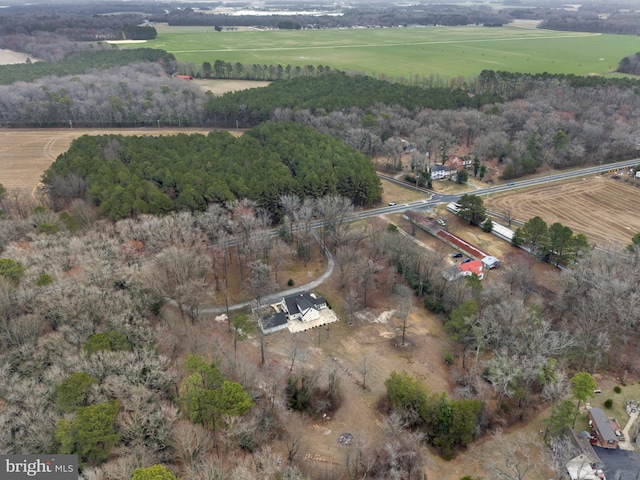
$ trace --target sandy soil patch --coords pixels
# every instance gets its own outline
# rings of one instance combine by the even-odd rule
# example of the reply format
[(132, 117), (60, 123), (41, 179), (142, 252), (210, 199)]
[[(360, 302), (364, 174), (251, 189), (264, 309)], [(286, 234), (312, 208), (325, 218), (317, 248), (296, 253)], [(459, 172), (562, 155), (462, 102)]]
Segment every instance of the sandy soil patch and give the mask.
[(194, 82), (200, 86), (203, 90), (212, 92), (215, 95), (223, 95), (224, 93), (256, 88), (261, 88), (269, 85), (272, 82), (264, 81), (236, 80), (215, 79), (217, 80), (201, 79), (194, 80)]
[(10, 50), (0, 49), (0, 65), (4, 65), (25, 63), (29, 59), (33, 62), (38, 61), (38, 60), (24, 53), (12, 51)]
[(498, 212), (510, 211), (513, 216), (519, 220), (526, 221), (535, 216), (541, 216), (549, 226), (557, 221), (569, 227), (576, 233), (584, 233), (591, 242), (602, 248), (613, 249), (623, 248), (630, 243), (632, 235), (640, 231), (640, 217), (637, 213), (640, 209), (640, 192), (637, 187), (603, 176), (592, 176), (568, 182), (556, 182), (538, 186), (534, 189), (485, 198), (485, 207)]

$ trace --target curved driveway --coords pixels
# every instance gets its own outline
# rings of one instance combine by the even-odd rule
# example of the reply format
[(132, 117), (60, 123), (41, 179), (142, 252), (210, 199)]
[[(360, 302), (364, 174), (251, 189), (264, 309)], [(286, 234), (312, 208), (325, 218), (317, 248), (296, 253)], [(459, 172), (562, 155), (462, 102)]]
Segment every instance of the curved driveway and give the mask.
[[(327, 267), (323, 274), (316, 279), (301, 286), (276, 292), (263, 297), (263, 305), (267, 305), (282, 300), (283, 297), (299, 293), (305, 292), (317, 287), (330, 277), (334, 268), (334, 260), (332, 255), (326, 247), (314, 229), (312, 233), (314, 237), (323, 248), (327, 261)], [(234, 311), (255, 306), (255, 300), (251, 300), (229, 306), (229, 311)], [(199, 312), (217, 314), (226, 313), (227, 309), (226, 307), (201, 308)]]

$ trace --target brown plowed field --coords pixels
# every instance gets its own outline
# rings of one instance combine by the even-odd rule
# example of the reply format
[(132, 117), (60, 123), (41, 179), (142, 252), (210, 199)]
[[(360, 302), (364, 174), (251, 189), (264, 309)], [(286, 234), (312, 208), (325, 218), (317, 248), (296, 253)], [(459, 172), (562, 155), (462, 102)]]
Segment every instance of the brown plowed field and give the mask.
[(631, 237), (640, 230), (640, 189), (624, 182), (603, 176), (592, 176), (568, 182), (554, 182), (525, 191), (485, 198), (485, 206), (490, 210), (501, 212), (509, 211), (513, 217), (519, 220), (526, 221), (535, 216), (539, 216), (549, 225), (558, 222), (569, 227), (576, 233), (582, 233), (586, 235), (590, 243), (602, 248), (615, 249), (623, 248), (631, 242)]
[(101, 135), (110, 134), (133, 135), (171, 135), (179, 133), (208, 133), (209, 129), (182, 129), (178, 130), (166, 129), (151, 129), (140, 128), (136, 129), (11, 129), (0, 130), (0, 183), (8, 189), (16, 189), (33, 190), (38, 184), (43, 173), (58, 156), (67, 150), (74, 139), (84, 135)]

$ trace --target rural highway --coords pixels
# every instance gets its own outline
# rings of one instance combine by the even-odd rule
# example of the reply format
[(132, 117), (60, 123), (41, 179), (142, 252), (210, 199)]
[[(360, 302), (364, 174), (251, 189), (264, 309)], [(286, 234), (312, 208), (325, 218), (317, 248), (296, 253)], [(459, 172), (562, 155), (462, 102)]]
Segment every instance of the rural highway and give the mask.
[[(361, 211), (354, 213), (352, 219), (356, 220), (384, 214), (396, 213), (407, 210), (418, 210), (431, 208), (440, 203), (456, 202), (463, 194), (484, 195), (505, 192), (522, 188), (532, 187), (552, 182), (561, 181), (588, 175), (595, 174), (628, 167), (632, 167), (640, 164), (640, 158), (635, 159), (562, 172), (544, 176), (517, 181), (510, 182), (507, 184), (493, 185), (467, 192), (456, 194), (443, 194), (431, 193), (431, 198), (389, 206), (385, 206), (368, 210)], [(322, 225), (321, 221), (318, 226)]]
[[(422, 210), (432, 208), (441, 203), (456, 202), (463, 194), (484, 195), (511, 191), (521, 188), (534, 187), (538, 185), (575, 178), (587, 175), (610, 171), (640, 164), (640, 158), (619, 162), (557, 173), (545, 176), (510, 182), (507, 184), (493, 185), (463, 193), (453, 194), (440, 194), (424, 189), (417, 190), (430, 194), (429, 198), (395, 205), (387, 205), (365, 210), (357, 210), (348, 217), (348, 221), (355, 221), (376, 216), (397, 213), (409, 210)], [(309, 225), (311, 229), (324, 227), (324, 220), (314, 220)], [(235, 245), (235, 239), (230, 239), (226, 245)], [(303, 226), (295, 225), (293, 231), (301, 230)], [(404, 182), (393, 182), (414, 188)], [(272, 229), (272, 236), (277, 235), (277, 229)]]
[[(385, 215), (410, 210), (419, 210), (431, 208), (440, 203), (447, 203), (458, 200), (463, 194), (485, 195), (514, 190), (519, 188), (532, 187), (558, 181), (639, 165), (640, 159), (634, 159), (625, 161), (557, 173), (540, 177), (511, 182), (507, 184), (494, 185), (459, 194), (438, 194), (430, 191), (430, 198), (401, 204), (384, 206), (367, 210), (356, 211), (348, 218), (349, 222), (381, 215)], [(284, 296), (310, 290), (317, 287), (329, 277), (334, 267), (334, 261), (330, 252), (325, 247), (325, 253), (327, 257), (327, 268), (321, 276), (306, 284), (294, 288), (272, 293), (262, 299), (264, 305), (278, 301)], [(255, 305), (255, 300), (228, 306), (230, 312)], [(323, 226), (324, 222), (319, 219), (310, 224), (312, 233), (318, 242), (322, 243), (315, 230)], [(201, 313), (209, 313), (220, 314), (226, 312), (226, 307), (200, 308)], [(277, 229), (272, 229), (272, 236), (277, 235)], [(235, 244), (235, 240), (231, 239), (227, 245)], [(293, 227), (295, 231), (302, 229)], [(425, 188), (419, 190), (425, 192)], [(404, 182), (395, 182), (404, 184)]]

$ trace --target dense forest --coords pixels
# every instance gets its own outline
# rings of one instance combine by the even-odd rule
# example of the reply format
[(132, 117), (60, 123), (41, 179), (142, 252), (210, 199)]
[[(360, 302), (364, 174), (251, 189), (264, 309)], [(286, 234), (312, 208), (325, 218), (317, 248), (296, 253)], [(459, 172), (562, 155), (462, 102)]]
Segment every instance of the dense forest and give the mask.
[(62, 77), (88, 73), (94, 70), (107, 70), (114, 67), (137, 63), (148, 62), (160, 64), (166, 73), (173, 73), (177, 67), (177, 63), (173, 55), (162, 50), (145, 48), (126, 50), (118, 50), (106, 44), (102, 44), (89, 51), (76, 51), (68, 54), (64, 59), (54, 63), (50, 62), (39, 62), (24, 64), (0, 65), (0, 85), (9, 85), (16, 82), (33, 82), (44, 77)]
[(636, 155), (638, 127), (638, 81), (630, 79), (608, 79), (559, 75), (529, 75), (486, 71), (471, 81), (454, 81), (449, 85), (419, 87), (336, 73), (278, 81), (268, 87), (213, 97), (205, 95), (193, 82), (167, 77), (159, 63), (147, 63), (70, 77), (50, 77), (33, 82), (0, 86), (0, 121), (7, 126), (203, 126), (250, 128), (265, 120), (292, 121), (312, 126), (320, 132), (334, 136), (371, 157), (386, 157), (388, 165), (396, 165), (403, 150), (403, 140), (409, 140), (416, 148), (414, 162), (423, 163), (427, 152), (431, 162), (443, 162), (456, 147), (465, 147), (482, 162), (496, 157), (505, 165), (503, 178), (513, 178), (536, 171), (544, 165), (560, 168), (619, 160)]
[(212, 203), (224, 204), (233, 200), (248, 198), (277, 218), (282, 214), (281, 196), (320, 197), (334, 193), (349, 198), (356, 205), (373, 205), (381, 199), (381, 187), (370, 160), (360, 153), (328, 136), (320, 134), (309, 127), (285, 123), (264, 123), (237, 138), (226, 132), (212, 132), (208, 135), (180, 135), (169, 137), (84, 136), (74, 141), (70, 149), (56, 160), (42, 178), (57, 206), (66, 207), (76, 198), (88, 197), (99, 207), (102, 214), (115, 220), (147, 213), (164, 214), (174, 210), (204, 210)]
[[(466, 91), (477, 92), (477, 98), (455, 89), (437, 99), (430, 110), (424, 105), (412, 107), (414, 98), (403, 93), (417, 91), (412, 87), (386, 83), (383, 89), (371, 88), (372, 95), (362, 94), (361, 98), (366, 108), (346, 107), (332, 112), (332, 101), (315, 108), (281, 107), (283, 95), (270, 97), (270, 91), (284, 91), (281, 86), (288, 84), (299, 88), (301, 98), (313, 98), (322, 88), (307, 89), (306, 85), (341, 80), (347, 76), (327, 76), (276, 83), (265, 89), (255, 89), (210, 99), (206, 107), (210, 121), (219, 118), (218, 126), (252, 125), (254, 107), (269, 112), (270, 120), (287, 120), (312, 125), (321, 132), (330, 134), (373, 157), (386, 156), (389, 165), (396, 165), (403, 150), (403, 139), (408, 139), (416, 149), (413, 161), (424, 164), (424, 155), (428, 153), (431, 162), (444, 162), (452, 150), (460, 145), (471, 150), (481, 162), (494, 158), (505, 164), (503, 175), (506, 180), (534, 172), (544, 165), (560, 168), (596, 163), (605, 163), (635, 155), (637, 146), (633, 139), (638, 127), (637, 116), (633, 106), (638, 103), (638, 81), (628, 79), (586, 79), (574, 76), (554, 75), (528, 75), (486, 71), (465, 86)], [(480, 108), (446, 108), (447, 104), (458, 100)], [(505, 98), (512, 101), (482, 106), (483, 99)], [(358, 98), (349, 99), (347, 94), (346, 102), (357, 106)], [(294, 99), (298, 94), (291, 88), (286, 91)], [(441, 90), (426, 88), (426, 95)], [(384, 101), (387, 92), (393, 92), (394, 96)], [(380, 99), (376, 98), (373, 92), (380, 92)], [(354, 86), (353, 92), (360, 92), (359, 88)]]
[(1, 97), (0, 123), (4, 126), (17, 127), (134, 127), (151, 126), (156, 127), (201, 125), (205, 96), (197, 86), (180, 79), (166, 76), (161, 64), (146, 62), (66, 77), (45, 77), (30, 83), (20, 82), (0, 87)]
[(349, 75), (342, 73), (331, 74), (308, 78), (299, 78), (284, 82), (275, 82), (264, 89), (240, 91), (210, 98), (205, 106), (206, 119), (211, 125), (224, 127), (234, 125), (237, 119), (242, 127), (250, 127), (268, 119), (271, 112), (278, 108), (315, 111), (321, 109), (328, 112), (343, 111), (353, 107), (363, 109), (369, 108), (376, 104), (395, 105), (413, 111), (423, 108), (441, 110), (468, 107), (477, 107), (500, 100), (498, 96), (490, 95), (471, 96), (461, 89), (441, 88), (424, 88), (399, 84), (394, 84), (362, 75)]

